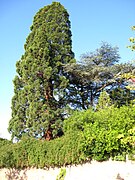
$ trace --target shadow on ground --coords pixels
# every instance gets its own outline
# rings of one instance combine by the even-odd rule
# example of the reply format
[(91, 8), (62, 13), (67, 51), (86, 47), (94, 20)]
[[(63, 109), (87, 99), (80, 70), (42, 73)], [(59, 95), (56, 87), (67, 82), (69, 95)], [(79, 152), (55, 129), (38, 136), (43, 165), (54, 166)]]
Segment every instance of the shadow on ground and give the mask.
[(5, 173), (5, 175), (7, 179), (8, 180), (28, 180), (27, 178), (26, 171), (28, 170), (23, 170), (23, 171), (15, 169), (8, 169)]

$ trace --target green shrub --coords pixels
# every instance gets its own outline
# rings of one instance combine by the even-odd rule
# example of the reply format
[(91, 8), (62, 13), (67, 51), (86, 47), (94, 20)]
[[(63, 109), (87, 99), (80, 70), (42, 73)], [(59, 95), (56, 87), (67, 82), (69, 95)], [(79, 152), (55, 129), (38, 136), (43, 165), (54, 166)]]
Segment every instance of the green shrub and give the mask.
[(6, 139), (0, 138), (0, 148), (5, 145), (9, 144), (13, 144), (12, 143), (11, 141)]
[(84, 130), (84, 126), (85, 124), (94, 123), (96, 121), (95, 117), (95, 113), (92, 109), (88, 109), (88, 110), (79, 111), (75, 111), (69, 118), (64, 121), (64, 125), (63, 125), (64, 127), (63, 128), (65, 133), (67, 133), (69, 131), (82, 131)]
[(13, 158), (13, 157), (12, 142), (6, 139), (0, 138), (0, 168), (3, 167), (4, 164), (4, 167), (13, 167), (14, 163), (15, 165)]
[(127, 153), (131, 159), (135, 159), (135, 121), (135, 106), (126, 107), (128, 106), (124, 106), (119, 108), (113, 107), (109, 107), (99, 111), (94, 112), (92, 109), (86, 111), (78, 112), (74, 112), (73, 115), (64, 122), (64, 136), (50, 141), (40, 140), (32, 138), (27, 137), (23, 137), (20, 142), (13, 144), (9, 141), (4, 140), (0, 140), (1, 145), (0, 150), (0, 168), (6, 167), (9, 168), (16, 168), (35, 167), (40, 168), (59, 167), (68, 165), (77, 164), (83, 163), (92, 159), (100, 161), (106, 160), (110, 158), (110, 157), (115, 160), (125, 160)]
[(9, 168), (12, 167), (10, 168), (14, 167), (14, 163), (15, 165), (16, 163), (14, 159), (13, 150), (13, 145), (11, 144), (6, 144), (8, 145), (4, 145), (4, 146), (0, 148), (0, 168), (7, 167), (5, 168)]
[(79, 148), (80, 146), (80, 134), (71, 132), (70, 134), (66, 134), (66, 135), (60, 138), (50, 141), (37, 140), (33, 138), (24, 138), (19, 142), (15, 144), (11, 144), (8, 148), (6, 146), (5, 150), (3, 147), (3, 152), (0, 153), (0, 159), (1, 159), (0, 163), (0, 167), (11, 167), (18, 168), (33, 167), (42, 168), (46, 167), (47, 168), (52, 167), (56, 167), (54, 166), (60, 167), (64, 165), (74, 164), (78, 164), (82, 162), (85, 158), (85, 157)]
[(95, 122), (93, 123), (85, 124), (83, 128), (84, 128), (82, 135), (84, 140), (81, 144), (82, 146), (82, 150), (87, 156), (100, 161), (105, 160), (111, 157), (115, 160), (117, 156), (117, 160), (123, 160), (126, 158), (126, 154), (128, 154), (131, 148), (127, 143), (123, 143), (121, 140), (121, 135), (125, 137), (128, 133), (128, 130), (134, 126), (135, 124), (135, 107), (130, 107), (124, 106), (120, 108), (118, 108), (110, 107), (110, 108), (96, 112), (95, 111), (94, 117), (95, 115)]

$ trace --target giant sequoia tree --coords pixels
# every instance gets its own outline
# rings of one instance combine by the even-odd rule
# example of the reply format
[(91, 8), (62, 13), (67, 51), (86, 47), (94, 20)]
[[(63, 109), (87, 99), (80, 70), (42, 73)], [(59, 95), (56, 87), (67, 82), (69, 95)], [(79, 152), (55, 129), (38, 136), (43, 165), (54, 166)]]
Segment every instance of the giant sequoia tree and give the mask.
[(62, 123), (64, 117), (65, 98), (65, 89), (67, 89), (68, 81), (67, 74), (64, 72), (63, 67), (64, 64), (72, 63), (74, 60), (74, 54), (72, 51), (72, 46), (70, 26), (69, 16), (67, 11), (65, 9), (59, 2), (54, 2), (50, 5), (46, 6), (39, 11), (35, 16), (31, 28), (31, 32), (28, 37), (24, 46), (25, 50), (24, 54), (21, 58), (16, 64), (16, 68), (17, 74), (14, 79), (14, 95), (12, 99), (12, 118), (9, 123), (9, 127), (8, 129), (11, 134), (13, 139), (15, 137), (20, 138), (24, 133), (34, 137), (43, 137), (46, 139), (50, 139), (54, 137), (58, 136), (61, 131)]

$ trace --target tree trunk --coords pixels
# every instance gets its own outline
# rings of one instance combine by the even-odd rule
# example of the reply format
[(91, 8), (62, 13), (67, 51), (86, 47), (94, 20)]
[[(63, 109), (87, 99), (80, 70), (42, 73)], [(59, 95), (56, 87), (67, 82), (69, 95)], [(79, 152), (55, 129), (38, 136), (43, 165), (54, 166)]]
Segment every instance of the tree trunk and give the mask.
[(91, 89), (90, 100), (90, 104), (93, 108), (93, 99), (94, 99), (92, 90)]
[(48, 129), (45, 134), (44, 137), (44, 138), (46, 141), (50, 141), (52, 138), (53, 140), (52, 131), (51, 129)]
[(85, 104), (84, 91), (83, 86), (81, 86), (81, 93), (82, 105), (82, 109), (86, 109)]
[[(50, 78), (48, 85), (48, 86), (45, 91), (45, 98), (47, 102), (47, 105), (50, 106), (50, 102), (49, 104), (50, 99), (54, 98), (53, 97), (53, 88), (52, 81)], [(51, 119), (48, 127), (48, 130), (45, 132), (44, 137), (45, 140), (50, 141), (52, 139), (53, 139), (52, 131), (53, 131), (51, 127)], [(49, 113), (48, 109), (46, 112)]]

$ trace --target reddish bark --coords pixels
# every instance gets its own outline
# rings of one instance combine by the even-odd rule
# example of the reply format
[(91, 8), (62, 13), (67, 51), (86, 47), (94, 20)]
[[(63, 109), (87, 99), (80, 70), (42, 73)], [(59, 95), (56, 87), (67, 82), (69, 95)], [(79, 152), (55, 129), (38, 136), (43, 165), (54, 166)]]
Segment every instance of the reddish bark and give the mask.
[(51, 97), (52, 99), (53, 93), (53, 92), (50, 86), (48, 86), (48, 87), (45, 91), (45, 99), (48, 101)]
[(44, 136), (45, 140), (49, 141), (53, 138), (52, 133), (52, 131), (48, 130), (47, 130)]
[[(45, 98), (47, 101), (48, 107), (49, 105), (49, 101), (53, 96), (53, 91), (52, 82), (50, 78), (49, 83), (49, 84), (45, 91)], [(53, 140), (52, 129), (50, 128), (51, 124), (49, 124), (49, 128), (48, 129), (45, 133), (44, 136), (45, 140), (50, 141), (52, 138)], [(47, 110), (44, 112), (49, 113), (49, 111)]]

